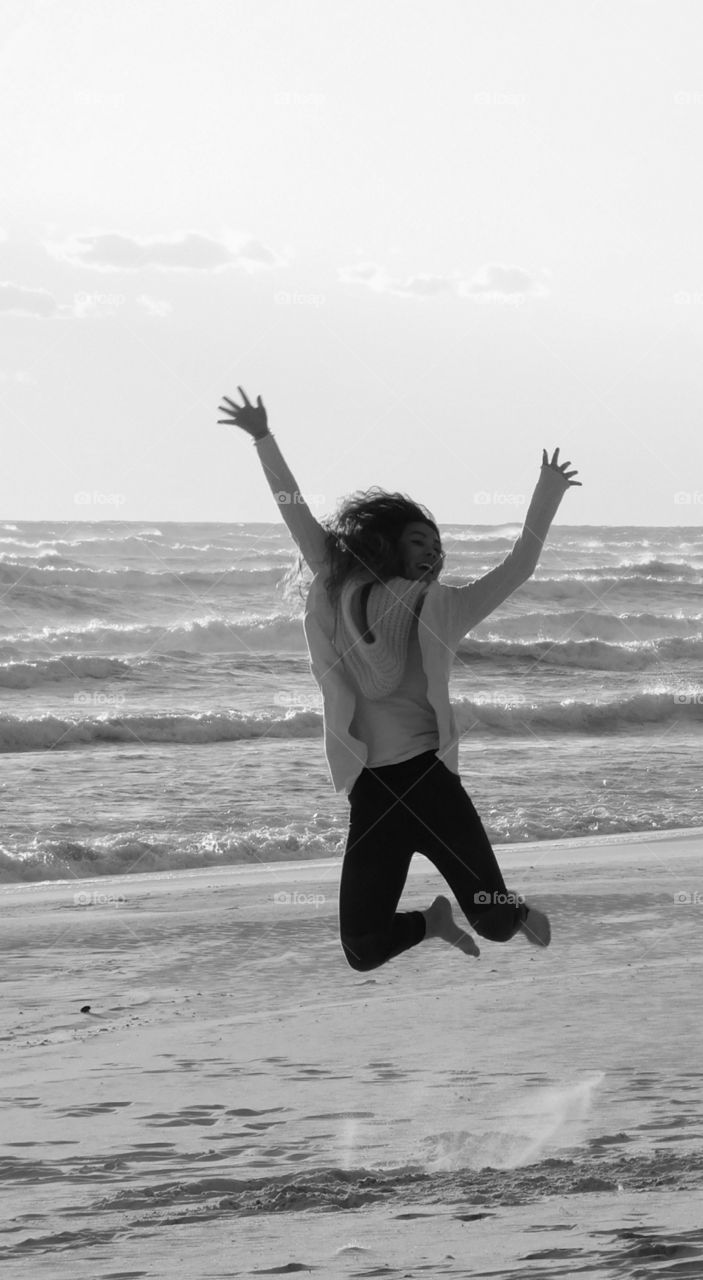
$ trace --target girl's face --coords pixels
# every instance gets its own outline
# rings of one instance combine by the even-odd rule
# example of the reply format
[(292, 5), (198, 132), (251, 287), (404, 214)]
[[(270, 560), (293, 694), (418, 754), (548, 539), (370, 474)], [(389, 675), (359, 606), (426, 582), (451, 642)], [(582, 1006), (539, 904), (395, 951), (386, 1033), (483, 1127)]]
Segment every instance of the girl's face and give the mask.
[(414, 580), (435, 581), (441, 571), (444, 556), (439, 535), (432, 525), (422, 522), (411, 522), (405, 526), (398, 541), (398, 547), (403, 566), (402, 576)]

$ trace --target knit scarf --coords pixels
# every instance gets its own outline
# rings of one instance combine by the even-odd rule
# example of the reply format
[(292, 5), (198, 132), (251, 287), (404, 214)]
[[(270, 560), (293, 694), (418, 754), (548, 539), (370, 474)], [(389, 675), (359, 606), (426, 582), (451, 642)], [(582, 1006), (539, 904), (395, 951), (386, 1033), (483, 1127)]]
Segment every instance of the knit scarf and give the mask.
[[(406, 664), (409, 635), (418, 599), (427, 590), (427, 583), (395, 576), (383, 584), (365, 573), (352, 575), (342, 587), (336, 613), (335, 644), (366, 698), (379, 699), (394, 691), (401, 682)], [(366, 623), (373, 634), (371, 643), (364, 639), (352, 616), (352, 603), (355, 593), (372, 583), (366, 594)]]

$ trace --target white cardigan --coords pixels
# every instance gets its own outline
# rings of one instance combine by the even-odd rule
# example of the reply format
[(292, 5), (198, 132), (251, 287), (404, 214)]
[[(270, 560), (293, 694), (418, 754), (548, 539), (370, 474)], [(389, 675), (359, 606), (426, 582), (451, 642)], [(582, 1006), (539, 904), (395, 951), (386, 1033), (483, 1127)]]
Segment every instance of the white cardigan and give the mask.
[[(454, 658), (461, 639), (493, 611), (534, 573), (547, 532), (569, 483), (557, 469), (543, 464), (526, 516), (523, 530), (503, 562), (476, 581), (456, 588), (436, 581), (429, 583), (418, 621), (418, 636), (427, 685), (427, 698), (436, 715), (439, 735), (438, 756), (450, 770), (459, 775), (458, 754), (459, 735), (449, 697), (449, 682)], [(357, 698), (333, 642), (335, 617), (324, 586), (328, 571), (325, 532), (308, 507), (271, 433), (254, 442), (268, 482), (291, 534), (314, 575), (306, 600), (304, 626), (312, 674), (321, 690), (323, 702), (324, 748), (334, 790), (349, 794), (367, 759), (367, 746), (349, 733)]]

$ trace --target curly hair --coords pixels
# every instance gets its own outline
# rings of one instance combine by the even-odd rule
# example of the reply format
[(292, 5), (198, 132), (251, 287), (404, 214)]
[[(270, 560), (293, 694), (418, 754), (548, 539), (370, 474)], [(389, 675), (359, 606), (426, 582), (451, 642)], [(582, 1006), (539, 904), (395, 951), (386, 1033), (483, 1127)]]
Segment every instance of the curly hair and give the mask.
[[(398, 540), (407, 523), (418, 522), (428, 524), (440, 535), (436, 522), (428, 510), (405, 495), (397, 492), (389, 493), (376, 485), (365, 491), (357, 491), (348, 496), (332, 516), (321, 519), (320, 523), (326, 534), (326, 559), (329, 566), (325, 586), (330, 603), (335, 608), (345, 581), (356, 571), (363, 569), (372, 572), (380, 583), (403, 573), (403, 565), (398, 546)], [(301, 553), (284, 581), (288, 585), (297, 578), (299, 593), (305, 563)]]

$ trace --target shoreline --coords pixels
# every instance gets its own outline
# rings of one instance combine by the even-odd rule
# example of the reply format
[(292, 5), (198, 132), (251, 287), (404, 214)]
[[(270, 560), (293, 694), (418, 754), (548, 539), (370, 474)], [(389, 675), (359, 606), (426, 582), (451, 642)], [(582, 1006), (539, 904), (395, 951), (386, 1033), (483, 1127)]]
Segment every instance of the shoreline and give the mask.
[[(343, 854), (332, 858), (297, 861), (279, 860), (268, 862), (221, 864), (168, 870), (100, 875), (54, 880), (0, 882), (0, 904), (4, 901), (8, 906), (25, 901), (63, 901), (88, 886), (98, 886), (101, 893), (109, 898), (109, 887), (154, 888), (164, 893), (175, 892), (187, 886), (194, 890), (210, 887), (213, 881), (234, 886), (240, 881), (242, 888), (269, 880), (282, 881), (293, 879), (329, 881), (341, 870)], [(607, 849), (619, 849), (617, 862), (622, 865), (640, 858), (642, 847), (675, 845), (677, 857), (703, 851), (703, 826), (646, 832), (631, 832), (564, 838), (493, 846), (501, 866), (512, 872), (533, 869), (538, 865), (548, 869), (583, 868), (587, 864), (609, 866), (604, 856)], [(410, 867), (408, 879), (432, 873), (441, 879), (431, 863), (422, 854), (415, 854)]]

